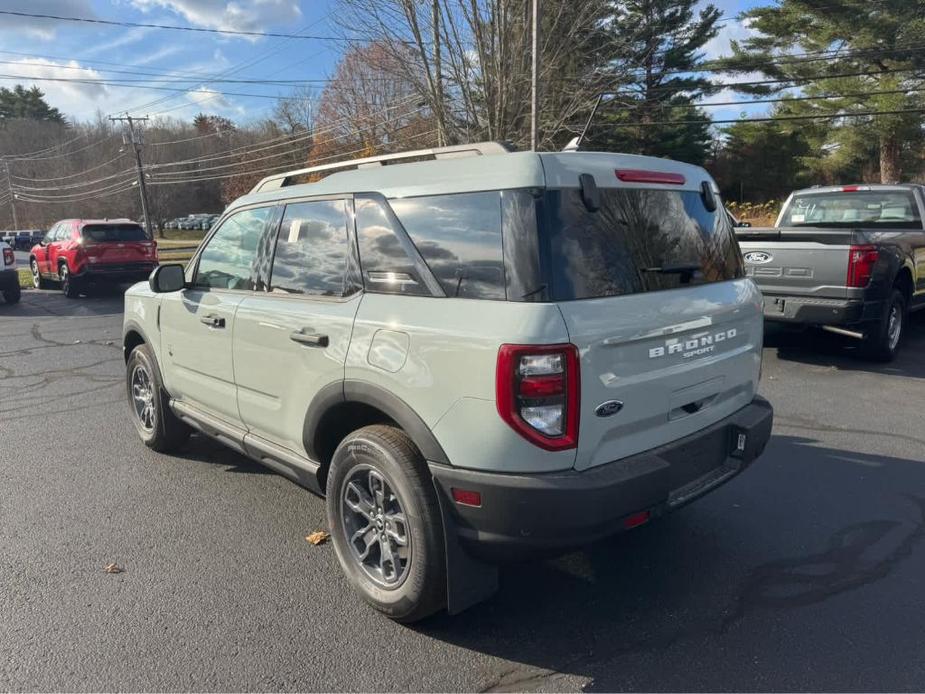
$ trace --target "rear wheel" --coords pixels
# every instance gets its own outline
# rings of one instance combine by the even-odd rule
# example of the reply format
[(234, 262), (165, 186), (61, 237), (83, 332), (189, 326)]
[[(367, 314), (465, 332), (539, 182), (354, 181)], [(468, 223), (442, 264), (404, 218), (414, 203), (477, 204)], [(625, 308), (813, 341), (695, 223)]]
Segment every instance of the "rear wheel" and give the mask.
[(442, 521), (435, 490), (422, 456), (404, 432), (391, 426), (372, 425), (350, 434), (338, 447), (333, 457), (327, 482), (327, 517), (337, 556), (342, 568), (354, 587), (368, 603), (391, 618), (403, 622), (417, 621), (443, 608), (446, 603), (446, 576)]
[(19, 302), (21, 298), (21, 290), (19, 286), (15, 286), (3, 291), (3, 296), (6, 303), (10, 304), (14, 304)]
[(864, 341), (864, 352), (867, 357), (874, 360), (887, 362), (893, 360), (897, 354), (907, 318), (905, 297), (901, 291), (894, 288), (885, 306), (881, 319), (871, 327)]
[(62, 263), (59, 267), (59, 278), (62, 291), (67, 298), (78, 298), (80, 294), (79, 281), (72, 277), (66, 263)]
[(167, 395), (163, 388), (155, 359), (148, 345), (142, 343), (133, 350), (127, 363), (126, 374), (127, 393), (133, 422), (143, 442), (150, 448), (159, 452), (170, 452), (185, 443), (190, 433), (189, 427), (176, 417), (169, 408)]

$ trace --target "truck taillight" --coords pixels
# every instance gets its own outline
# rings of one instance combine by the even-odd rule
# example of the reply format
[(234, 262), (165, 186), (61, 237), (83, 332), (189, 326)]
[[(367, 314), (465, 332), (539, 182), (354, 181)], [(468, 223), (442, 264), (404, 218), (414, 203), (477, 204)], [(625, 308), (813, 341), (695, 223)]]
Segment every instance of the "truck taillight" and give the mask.
[(877, 261), (879, 253), (875, 246), (851, 246), (849, 249), (849, 255), (846, 286), (851, 287), (866, 287), (869, 283), (871, 279), (874, 267)]
[(4, 265), (12, 265), (15, 261), (15, 257), (14, 252), (11, 248), (5, 247), (3, 249), (3, 257)]
[(547, 450), (556, 451), (576, 448), (578, 437), (580, 394), (580, 374), (577, 348), (571, 344), (543, 345), (518, 345), (504, 344), (499, 349), (496, 374), (496, 403), (501, 418), (513, 429), (530, 442)]

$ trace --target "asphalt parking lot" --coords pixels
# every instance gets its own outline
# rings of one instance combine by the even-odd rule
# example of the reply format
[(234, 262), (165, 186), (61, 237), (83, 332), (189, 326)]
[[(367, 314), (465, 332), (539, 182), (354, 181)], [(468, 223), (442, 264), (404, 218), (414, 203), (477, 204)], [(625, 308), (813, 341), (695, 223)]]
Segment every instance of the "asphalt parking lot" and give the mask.
[[(914, 322), (898, 361), (881, 367), (858, 360), (841, 340), (821, 335), (768, 335), (761, 389), (777, 409), (774, 436), (764, 456), (746, 474), (674, 515), (568, 556), (504, 568), (500, 594), (456, 618), (438, 617), (411, 628), (389, 623), (359, 602), (342, 576), (330, 545), (311, 547), (303, 537), (324, 526), (322, 500), (218, 445), (195, 437), (182, 456), (160, 456), (141, 446), (125, 406), (120, 337), (122, 297), (118, 292), (72, 301), (53, 291), (28, 291), (18, 306), (0, 306), (0, 688), (4, 690), (747, 690), (922, 690), (925, 686), (925, 587), (925, 319)], [(126, 569), (117, 575), (102, 571), (112, 561)]]

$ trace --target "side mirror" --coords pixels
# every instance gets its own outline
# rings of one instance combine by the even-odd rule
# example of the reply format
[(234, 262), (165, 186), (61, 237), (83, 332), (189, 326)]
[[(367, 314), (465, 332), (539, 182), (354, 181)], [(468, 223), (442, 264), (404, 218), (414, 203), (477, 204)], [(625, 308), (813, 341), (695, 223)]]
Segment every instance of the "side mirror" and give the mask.
[(148, 279), (150, 290), (156, 293), (165, 293), (179, 291), (185, 287), (185, 275), (183, 266), (179, 264), (165, 264), (154, 269)]

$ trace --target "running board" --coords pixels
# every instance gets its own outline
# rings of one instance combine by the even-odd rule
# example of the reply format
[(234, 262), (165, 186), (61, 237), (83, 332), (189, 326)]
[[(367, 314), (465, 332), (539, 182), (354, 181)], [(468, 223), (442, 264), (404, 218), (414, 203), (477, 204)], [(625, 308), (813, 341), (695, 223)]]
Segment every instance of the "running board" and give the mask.
[(207, 413), (185, 402), (170, 399), (170, 408), (182, 421), (201, 433), (214, 439), (243, 455), (265, 466), (317, 494), (323, 496), (324, 492), (319, 481), (320, 463), (305, 457)]

